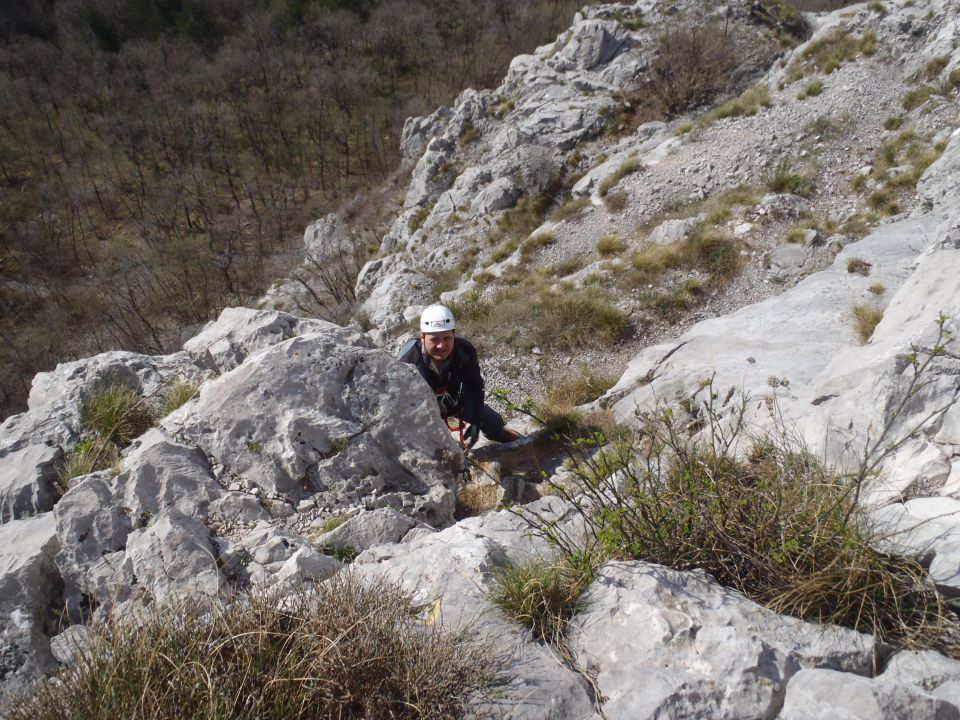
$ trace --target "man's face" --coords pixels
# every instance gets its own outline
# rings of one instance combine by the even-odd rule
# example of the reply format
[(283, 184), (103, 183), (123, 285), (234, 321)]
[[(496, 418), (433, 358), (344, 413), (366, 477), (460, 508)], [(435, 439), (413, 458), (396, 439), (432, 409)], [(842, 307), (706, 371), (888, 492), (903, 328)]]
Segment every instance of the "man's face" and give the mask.
[(425, 352), (430, 358), (439, 363), (445, 361), (450, 355), (453, 350), (454, 344), (454, 331), (445, 331), (434, 333), (420, 333), (420, 338)]

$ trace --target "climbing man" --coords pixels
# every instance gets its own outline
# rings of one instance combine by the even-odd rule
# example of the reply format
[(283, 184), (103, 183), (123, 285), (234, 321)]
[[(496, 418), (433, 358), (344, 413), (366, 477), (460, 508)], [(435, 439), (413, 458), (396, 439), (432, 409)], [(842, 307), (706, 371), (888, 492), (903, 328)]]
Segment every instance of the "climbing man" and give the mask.
[(455, 322), (452, 312), (446, 306), (435, 304), (423, 309), (420, 320), (420, 332), (416, 338), (412, 338), (400, 349), (398, 360), (414, 365), (436, 394), (441, 414), (445, 420), (452, 416), (469, 425), (463, 435), (467, 447), (472, 447), (482, 430), (485, 437), (496, 442), (509, 442), (520, 437), (517, 433), (506, 429), (503, 417), (484, 403), (484, 384), (475, 347), (464, 338), (455, 336)]

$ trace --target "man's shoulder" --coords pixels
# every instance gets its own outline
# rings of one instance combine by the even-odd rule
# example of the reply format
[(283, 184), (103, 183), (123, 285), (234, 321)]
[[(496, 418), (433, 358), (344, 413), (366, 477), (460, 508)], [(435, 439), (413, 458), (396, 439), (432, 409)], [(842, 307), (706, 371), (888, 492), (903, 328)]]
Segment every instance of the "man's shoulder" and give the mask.
[(469, 340), (464, 337), (456, 336), (455, 347), (460, 354), (471, 359), (477, 359), (477, 351), (474, 345)]
[(414, 337), (408, 340), (401, 348), (396, 356), (399, 361), (407, 363), (416, 363), (421, 356), (418, 338)]

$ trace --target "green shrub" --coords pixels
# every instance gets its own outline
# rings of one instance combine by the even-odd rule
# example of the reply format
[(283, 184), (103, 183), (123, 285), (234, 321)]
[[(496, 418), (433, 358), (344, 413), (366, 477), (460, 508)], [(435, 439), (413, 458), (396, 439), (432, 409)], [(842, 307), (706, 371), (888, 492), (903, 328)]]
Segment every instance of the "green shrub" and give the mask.
[(926, 103), (931, 96), (937, 93), (937, 89), (929, 85), (925, 85), (919, 88), (912, 89), (905, 93), (901, 101), (902, 107), (908, 112), (917, 108)]
[(894, 215), (900, 211), (900, 207), (898, 199), (892, 189), (888, 188), (880, 188), (871, 193), (868, 199), (868, 204), (874, 209), (889, 215)]
[(783, 160), (778, 166), (774, 173), (767, 182), (767, 187), (770, 191), (780, 193), (789, 193), (809, 199), (813, 194), (815, 187), (814, 179), (810, 175), (793, 172), (789, 160)]
[(789, 230), (784, 238), (784, 242), (792, 244), (803, 244), (805, 239), (806, 228), (798, 226), (795, 226), (789, 229)]
[(846, 268), (847, 272), (853, 274), (859, 274), (865, 277), (869, 275), (872, 268), (872, 264), (864, 259), (856, 257), (853, 257), (848, 260)]
[(525, 261), (532, 257), (536, 252), (542, 248), (555, 243), (555, 236), (553, 232), (549, 231), (541, 231), (529, 236), (521, 245), (521, 256)]
[(883, 125), (884, 129), (889, 130), (895, 130), (899, 129), (902, 125), (904, 121), (903, 116), (888, 116), (884, 121)]
[(628, 198), (627, 194), (623, 191), (619, 191), (615, 192), (609, 193), (604, 197), (604, 203), (608, 211), (612, 213), (618, 213), (623, 211), (627, 204)]
[(804, 76), (805, 68), (812, 68), (824, 74), (830, 74), (846, 62), (850, 62), (861, 55), (872, 56), (877, 50), (877, 35), (871, 30), (865, 31), (861, 37), (852, 36), (847, 29), (838, 29), (824, 37), (808, 44), (797, 59), (790, 66), (787, 76), (787, 83), (795, 82)]
[(861, 343), (867, 342), (873, 334), (875, 328), (882, 318), (883, 314), (882, 310), (874, 306), (861, 304), (855, 304), (852, 309), (855, 330), (857, 337)]
[(882, 295), (886, 290), (885, 286), (881, 283), (875, 282), (868, 287), (868, 291), (872, 294), (877, 295)]
[(484, 338), (503, 344), (519, 344), (524, 347), (563, 348), (567, 350), (588, 345), (595, 348), (614, 344), (625, 336), (630, 328), (626, 314), (614, 305), (606, 291), (597, 285), (575, 288), (565, 283), (552, 287), (539, 275), (532, 276), (521, 270), (522, 286), (505, 288), (489, 301), (473, 294), (466, 296), (456, 303), (453, 309), (458, 321), (458, 331), (470, 338)]
[[(635, 433), (611, 444), (601, 435), (579, 442), (584, 451), (573, 456), (574, 483), (549, 483), (549, 491), (569, 501), (586, 528), (584, 545), (558, 532), (555, 525), (528, 517), (531, 527), (573, 559), (588, 555), (596, 565), (610, 559), (637, 559), (681, 570), (700, 570), (776, 611), (815, 621), (847, 625), (891, 643), (935, 642), (945, 638), (944, 628), (956, 628), (917, 562), (888, 556), (873, 548), (876, 537), (857, 507), (859, 488), (869, 471), (866, 465), (852, 477), (830, 471), (793, 439), (774, 436), (745, 437), (745, 404), (727, 408), (722, 422), (718, 415), (720, 391), (707, 381), (695, 395), (676, 406), (640, 415)], [(698, 444), (686, 434), (691, 427), (704, 430)], [(585, 451), (605, 446), (602, 456)], [(610, 467), (620, 471), (611, 479)]]
[(126, 447), (153, 425), (154, 419), (146, 403), (131, 386), (121, 383), (105, 383), (94, 388), (85, 399), (81, 413), (81, 424), (101, 437), (114, 443), (121, 448)]
[(481, 136), (480, 130), (471, 123), (467, 122), (464, 125), (459, 137), (459, 140), (462, 146), (466, 146), (478, 140)]
[(685, 264), (702, 270), (708, 274), (712, 283), (719, 286), (739, 272), (742, 262), (738, 244), (730, 234), (704, 224), (699, 224), (690, 234), (682, 247)]
[(168, 415), (173, 412), (194, 397), (199, 387), (199, 383), (183, 380), (177, 380), (163, 396), (160, 408), (160, 413), (161, 417)]
[(430, 214), (430, 209), (421, 206), (410, 216), (407, 222), (407, 226), (411, 233), (414, 233), (421, 228)]
[(249, 595), (229, 605), (186, 603), (181, 607), (144, 615), (142, 623), (120, 622), (95, 627), (90, 648), (52, 679), (39, 683), (31, 696), (10, 706), (10, 720), (43, 720), (57, 718), (149, 718), (153, 720), (188, 718), (430, 718), (437, 720), (465, 716), (468, 701), (476, 694), (486, 695), (501, 669), (492, 651), (469, 630), (445, 631), (435, 624), (412, 623), (411, 597), (383, 581), (366, 583), (343, 572), (331, 580), (291, 596)]
[(551, 216), (553, 220), (558, 221), (569, 219), (579, 215), (581, 211), (590, 205), (590, 200), (587, 198), (572, 198), (555, 210)]

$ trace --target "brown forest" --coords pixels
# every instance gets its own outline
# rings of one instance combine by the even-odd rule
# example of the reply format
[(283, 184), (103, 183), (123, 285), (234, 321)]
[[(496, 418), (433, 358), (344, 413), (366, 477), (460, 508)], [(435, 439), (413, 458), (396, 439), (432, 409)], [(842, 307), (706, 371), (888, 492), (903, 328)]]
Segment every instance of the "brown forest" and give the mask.
[[(430, 112), (466, 88), (497, 85), (512, 57), (552, 39), (568, 25), (581, 0), (7, 0), (0, 9), (0, 418), (24, 408), (32, 374), (61, 362), (116, 348), (155, 353), (170, 351), (225, 306), (250, 303), (298, 261), (303, 228), (313, 220), (381, 183), (399, 164), (399, 136), (406, 117)], [(845, 4), (834, 0), (796, 0), (804, 10)]]
[(571, 0), (359, 0), (127, 0), (27, 0), (0, 9), (0, 401), (0, 418), (23, 408), (33, 373), (61, 362), (115, 347), (154, 353), (170, 350), (226, 305), (250, 303), (294, 261), (305, 225), (363, 189), (377, 184), (399, 164), (398, 143), (404, 119), (450, 102), (461, 88), (496, 85), (512, 57), (552, 38), (568, 24), (579, 3)]

